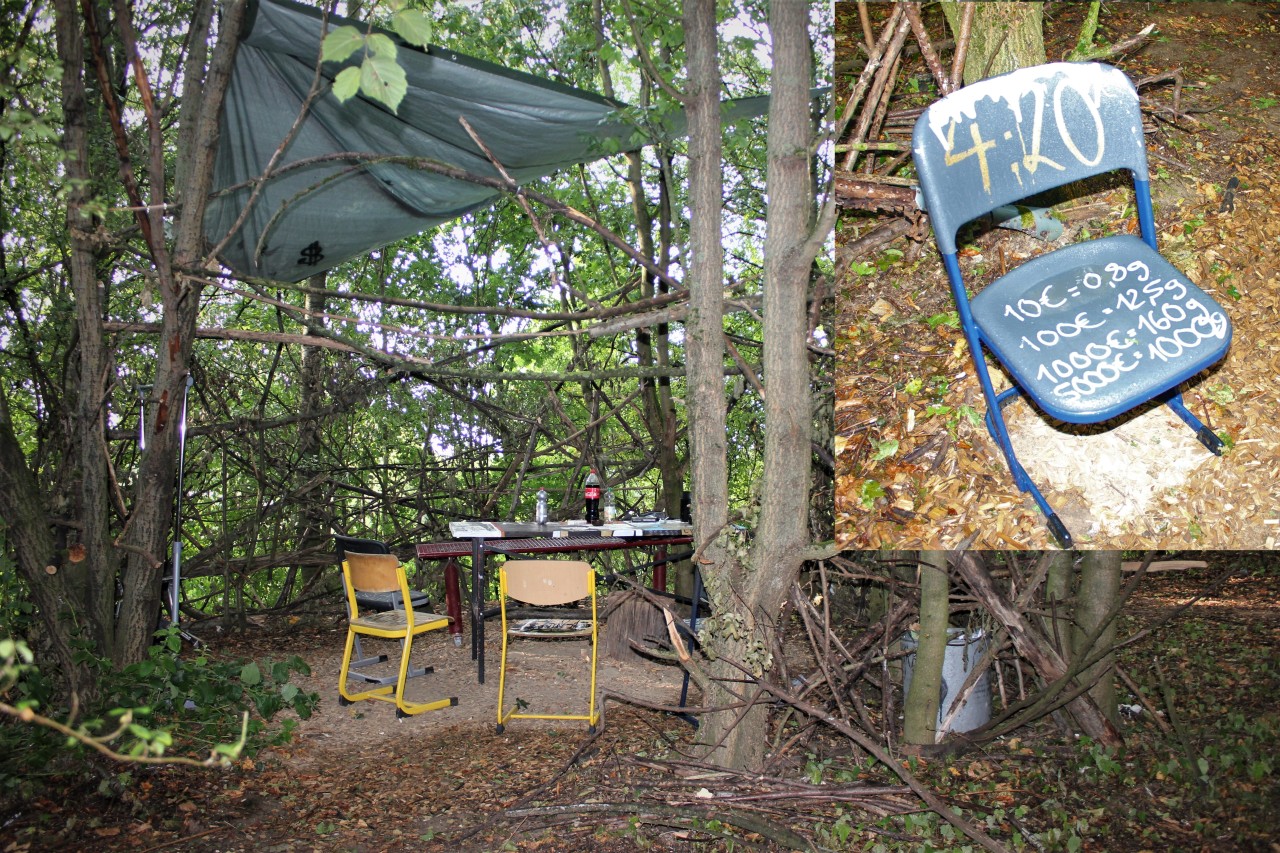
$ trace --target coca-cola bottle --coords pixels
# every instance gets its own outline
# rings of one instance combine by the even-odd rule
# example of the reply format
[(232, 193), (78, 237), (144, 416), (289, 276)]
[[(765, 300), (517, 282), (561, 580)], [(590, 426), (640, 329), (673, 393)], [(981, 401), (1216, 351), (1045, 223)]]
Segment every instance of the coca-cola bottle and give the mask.
[(591, 468), (584, 484), (585, 512), (585, 518), (588, 523), (595, 525), (600, 525), (600, 502), (601, 494), (600, 479), (595, 469)]

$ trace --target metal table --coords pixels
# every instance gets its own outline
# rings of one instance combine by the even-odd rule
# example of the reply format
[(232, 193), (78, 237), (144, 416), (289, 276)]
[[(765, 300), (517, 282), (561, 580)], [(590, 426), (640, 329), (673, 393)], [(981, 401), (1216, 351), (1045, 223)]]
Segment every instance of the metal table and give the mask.
[(691, 528), (676, 521), (664, 526), (613, 524), (598, 528), (585, 528), (581, 524), (549, 523), (460, 522), (451, 525), (452, 541), (417, 544), (416, 557), (426, 560), (446, 560), (446, 595), (449, 596), (450, 574), (452, 569), (453, 606), (449, 613), (456, 621), (461, 614), (452, 611), (458, 609), (456, 561), (459, 556), (471, 556), (471, 624), (472, 658), (477, 661), (479, 683), (484, 683), (484, 593), (488, 578), (485, 564), (486, 554), (540, 554), (616, 550), (644, 547), (655, 547), (655, 585), (664, 584), (667, 546), (691, 544), (692, 540)]

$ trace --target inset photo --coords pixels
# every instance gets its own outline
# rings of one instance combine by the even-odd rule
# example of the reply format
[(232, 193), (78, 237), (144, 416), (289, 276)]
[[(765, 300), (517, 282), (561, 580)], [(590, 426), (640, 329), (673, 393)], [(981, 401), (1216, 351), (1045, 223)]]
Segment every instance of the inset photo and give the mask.
[[(837, 234), (836, 535), (846, 548), (1155, 548), (1274, 549), (1280, 521), (1280, 228), (1271, 213), (1280, 197), (1269, 176), (1280, 158), (1276, 20), (1248, 8), (1031, 3), (841, 4), (836, 7), (835, 91), (842, 121), (836, 153)], [(1225, 34), (1206, 51), (1202, 32)]]

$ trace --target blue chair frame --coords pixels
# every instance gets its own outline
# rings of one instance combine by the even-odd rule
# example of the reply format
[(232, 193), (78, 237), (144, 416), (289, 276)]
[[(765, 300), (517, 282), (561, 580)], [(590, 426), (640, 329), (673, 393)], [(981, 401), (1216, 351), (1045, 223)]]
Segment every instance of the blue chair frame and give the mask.
[[(965, 87), (932, 104), (914, 125), (913, 150), (923, 204), (928, 213), (987, 407), (986, 426), (1004, 455), (1017, 487), (1032, 495), (1059, 545), (1073, 547), (1071, 535), (1016, 457), (1001, 409), (1015, 397), (1026, 396), (1051, 417), (1077, 424), (1104, 422), (1153, 400), (1167, 404), (1211, 452), (1220, 456), (1224, 443), (1185, 406), (1178, 386), (1223, 358), (1231, 341), (1231, 324), (1221, 306), (1161, 257), (1158, 252), (1140, 107), (1136, 89), (1122, 71), (1101, 63), (1053, 63), (1015, 71)], [(956, 252), (960, 228), (1002, 206), (1099, 175), (1120, 171), (1131, 172), (1141, 238), (1123, 234), (1076, 243), (1028, 260), (969, 297)], [(985, 361), (984, 347), (1002, 364), (1013, 380), (1012, 388), (996, 393)]]

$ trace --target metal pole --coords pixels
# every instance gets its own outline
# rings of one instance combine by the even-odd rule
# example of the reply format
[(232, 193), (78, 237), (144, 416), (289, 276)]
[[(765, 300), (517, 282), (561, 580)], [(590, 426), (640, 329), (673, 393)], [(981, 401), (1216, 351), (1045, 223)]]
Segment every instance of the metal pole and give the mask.
[(189, 392), (194, 382), (193, 376), (188, 373), (185, 383), (179, 429), (179, 449), (174, 539), (172, 547), (172, 571), (170, 595), (170, 621), (173, 626), (179, 626), (179, 588), (181, 576), (182, 542), (182, 511), (185, 458), (185, 443), (187, 420), (187, 405)]
[(146, 415), (147, 399), (154, 386), (150, 384), (140, 384), (136, 386), (139, 397), (139, 411), (140, 415), (138, 439), (139, 451), (146, 451), (146, 441), (145, 437), (146, 427)]

